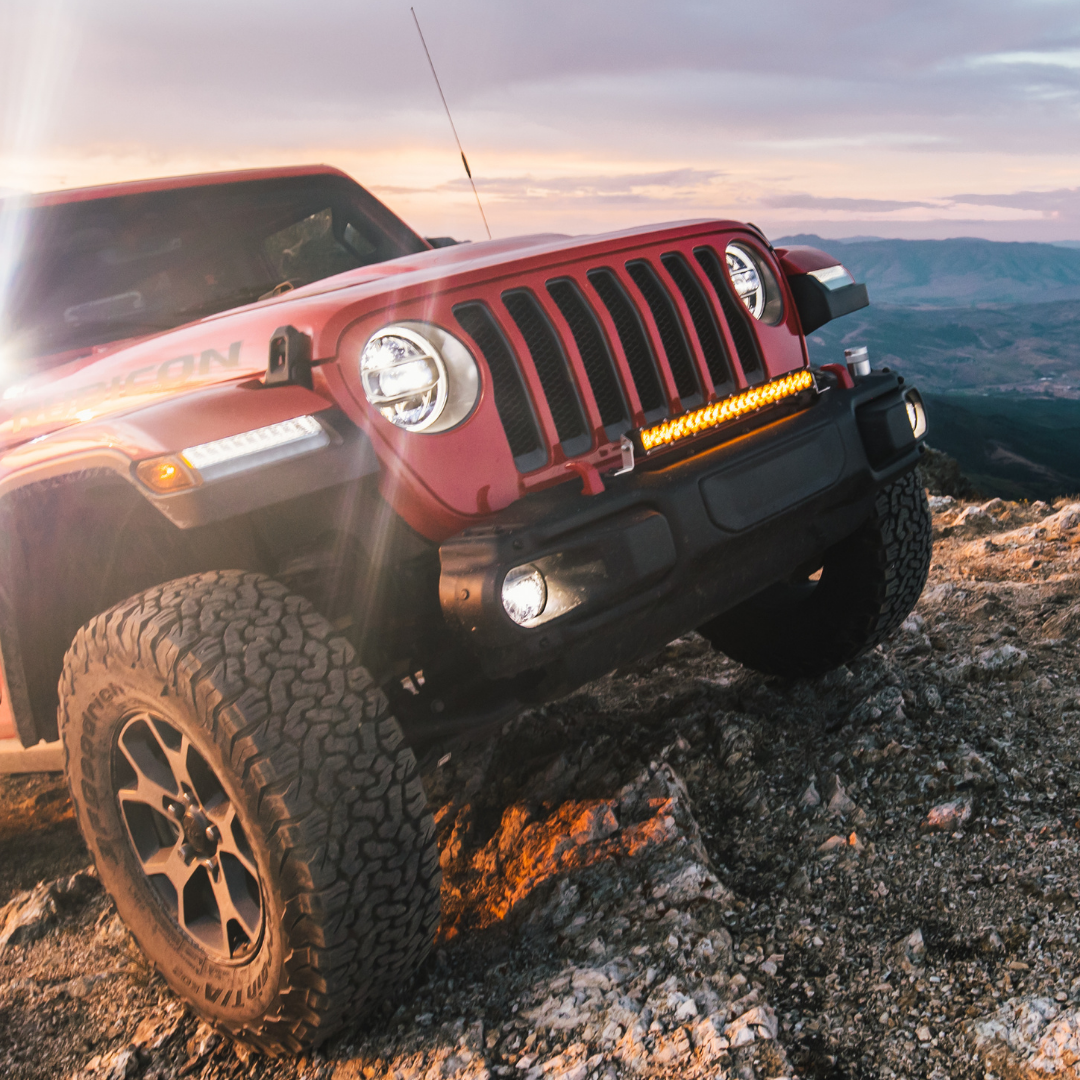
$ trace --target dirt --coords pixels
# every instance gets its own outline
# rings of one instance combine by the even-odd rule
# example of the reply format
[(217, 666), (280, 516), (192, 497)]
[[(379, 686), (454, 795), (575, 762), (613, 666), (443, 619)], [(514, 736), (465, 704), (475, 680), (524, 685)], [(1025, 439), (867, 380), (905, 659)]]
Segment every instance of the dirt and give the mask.
[(963, 503), (935, 498), (935, 561), (919, 608), (882, 648), (818, 680), (784, 681), (747, 671), (690, 634), (651, 658), (506, 725), (499, 737), (437, 746), (421, 763), (439, 832), (444, 872), (444, 921), (436, 947), (421, 971), (363, 1023), (302, 1058), (269, 1060), (235, 1047), (188, 1014), (147, 965), (86, 869), (86, 856), (57, 776), (0, 781), (0, 905), (0, 937), (37, 902), (44, 913), (36, 940), (21, 931), (0, 950), (0, 1071), (6, 1078), (269, 1077), (579, 1080), (625, 1077), (1074, 1077), (1080, 1056), (1080, 963), (1076, 958), (1080, 831), (1080, 690), (1076, 632), (1080, 624), (1080, 504)]

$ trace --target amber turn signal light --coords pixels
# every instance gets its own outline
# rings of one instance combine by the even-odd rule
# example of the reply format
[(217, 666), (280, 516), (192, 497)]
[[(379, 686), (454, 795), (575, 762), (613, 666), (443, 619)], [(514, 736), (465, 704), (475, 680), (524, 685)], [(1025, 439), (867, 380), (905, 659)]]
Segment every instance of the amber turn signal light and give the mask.
[(185, 466), (174, 458), (163, 457), (140, 462), (136, 468), (136, 474), (140, 481), (156, 493), (167, 494), (196, 486), (196, 479)]

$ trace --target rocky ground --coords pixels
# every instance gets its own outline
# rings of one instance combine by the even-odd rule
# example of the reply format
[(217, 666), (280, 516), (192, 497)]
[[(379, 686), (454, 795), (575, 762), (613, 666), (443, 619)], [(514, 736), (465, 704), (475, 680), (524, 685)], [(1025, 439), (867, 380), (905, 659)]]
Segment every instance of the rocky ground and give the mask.
[(189, 1015), (142, 959), (87, 866), (60, 777), (0, 778), (0, 937), (0, 1073), (9, 1078), (317, 1077), (352, 1080), (516, 1077), (520, 1080), (613, 1080), (618, 1077), (1074, 1077), (1080, 1057), (1080, 962), (1077, 958), (1080, 830), (1080, 691), (1076, 642), (1080, 616), (1080, 504), (971, 504), (936, 498), (932, 577), (917, 610), (885, 646), (820, 680), (790, 682), (762, 677), (731, 662), (691, 634), (652, 658), (507, 725), (499, 738), (456, 742), (433, 750), (423, 766), (443, 850), (445, 918), (438, 945), (421, 973), (365, 1023), (304, 1058), (270, 1061), (234, 1047)]

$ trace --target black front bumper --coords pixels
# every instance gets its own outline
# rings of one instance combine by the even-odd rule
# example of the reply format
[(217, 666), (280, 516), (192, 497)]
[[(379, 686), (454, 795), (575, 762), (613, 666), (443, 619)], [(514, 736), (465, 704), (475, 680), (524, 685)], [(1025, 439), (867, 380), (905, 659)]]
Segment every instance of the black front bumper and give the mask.
[[(489, 678), (506, 678), (533, 671), (529, 699), (542, 700), (556, 696), (654, 650), (810, 563), (868, 519), (876, 492), (917, 464), (921, 448), (908, 423), (904, 395), (911, 392), (894, 373), (874, 373), (850, 388), (828, 387), (803, 410), (666, 466), (653, 461), (631, 474), (605, 478), (606, 490), (598, 496), (568, 495), (566, 485), (517, 501), (480, 527), (469, 529), (442, 544), (440, 598), (447, 622), (477, 653)], [(504, 611), (500, 597), (506, 572), (526, 563), (540, 568), (549, 584), (549, 604), (538, 625), (518, 626)]]

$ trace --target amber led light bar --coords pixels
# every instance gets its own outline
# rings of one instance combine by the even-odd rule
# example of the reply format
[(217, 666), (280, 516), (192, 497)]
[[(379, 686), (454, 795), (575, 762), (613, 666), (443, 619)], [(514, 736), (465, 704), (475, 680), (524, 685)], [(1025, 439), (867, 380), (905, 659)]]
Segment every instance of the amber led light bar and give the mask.
[(811, 370), (803, 369), (651, 427), (642, 429), (638, 434), (642, 449), (646, 452), (668, 446), (811, 388), (815, 384)]

